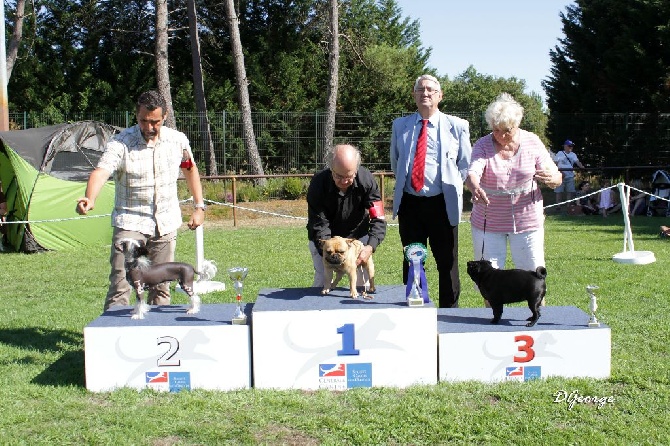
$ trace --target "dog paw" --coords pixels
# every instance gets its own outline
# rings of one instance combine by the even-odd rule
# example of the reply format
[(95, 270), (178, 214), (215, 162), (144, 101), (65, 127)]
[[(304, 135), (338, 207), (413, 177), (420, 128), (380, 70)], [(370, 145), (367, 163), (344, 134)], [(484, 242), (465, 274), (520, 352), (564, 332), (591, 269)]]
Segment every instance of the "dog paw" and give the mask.
[(350, 293), (350, 297), (354, 299), (357, 299), (359, 296), (359, 294), (355, 291), (351, 292)]
[(532, 322), (528, 322), (526, 325), (526, 327), (531, 327), (535, 325), (537, 321), (530, 321)]
[(322, 288), (321, 294), (324, 295), (329, 294), (330, 290), (329, 288), (324, 288), (323, 290)]
[(132, 314), (131, 317), (132, 320), (139, 320), (144, 319), (144, 314), (142, 313), (134, 313), (136, 314)]
[(499, 323), (499, 319), (493, 319), (489, 322), (492, 324), (497, 324)]
[(372, 296), (366, 293), (363, 293), (362, 295), (364, 299), (368, 300), (372, 300), (374, 296)]
[(370, 293), (374, 293), (376, 292), (376, 288), (374, 286), (370, 286), (368, 290)]
[(189, 307), (186, 312), (188, 314), (195, 314), (199, 313), (200, 309), (200, 306), (192, 306), (194, 307)]

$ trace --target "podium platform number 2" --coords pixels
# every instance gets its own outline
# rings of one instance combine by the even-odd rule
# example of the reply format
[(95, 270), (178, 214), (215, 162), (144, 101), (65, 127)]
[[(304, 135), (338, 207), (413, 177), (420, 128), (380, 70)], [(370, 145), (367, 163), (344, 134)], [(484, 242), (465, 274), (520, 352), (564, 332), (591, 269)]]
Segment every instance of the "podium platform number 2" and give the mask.
[(348, 356), (359, 355), (360, 351), (355, 348), (355, 329), (354, 324), (345, 324), (337, 329), (337, 333), (342, 335), (342, 349), (337, 351), (337, 356)]
[(515, 343), (516, 342), (521, 344), (517, 346), (517, 350), (523, 354), (522, 356), (513, 356), (514, 362), (524, 363), (529, 362), (533, 360), (535, 356), (535, 352), (533, 348), (534, 340), (531, 336), (527, 335), (517, 335), (514, 339)]
[(180, 360), (175, 357), (179, 350), (179, 342), (176, 338), (169, 336), (162, 336), (157, 338), (157, 345), (168, 344), (168, 350), (160, 356), (157, 361), (157, 366), (159, 367), (180, 366)]

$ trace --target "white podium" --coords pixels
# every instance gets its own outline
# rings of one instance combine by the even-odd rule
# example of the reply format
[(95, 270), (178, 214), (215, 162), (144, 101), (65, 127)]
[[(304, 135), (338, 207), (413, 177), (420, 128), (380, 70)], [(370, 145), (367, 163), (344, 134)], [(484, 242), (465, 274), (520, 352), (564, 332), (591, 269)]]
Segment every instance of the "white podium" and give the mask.
[(271, 289), (261, 290), (252, 310), (252, 323), (254, 387), (286, 389), (322, 389), (343, 390), (356, 387), (405, 387), (416, 383), (431, 384), (437, 383), (437, 313), (433, 303), (420, 307), (408, 307), (405, 298), (405, 286), (379, 286), (372, 300), (350, 299), (348, 288), (339, 287), (326, 296), (320, 294), (321, 288)]
[[(193, 315), (186, 314), (186, 306), (152, 306), (143, 320), (132, 320), (130, 314), (132, 307), (113, 307), (84, 328), (86, 388), (92, 391), (106, 391), (121, 387), (146, 388), (173, 392), (198, 388), (220, 390), (247, 388), (251, 386), (251, 361), (250, 330), (248, 325), (231, 325), (236, 304), (202, 304), (200, 313)], [(245, 309), (250, 313), (250, 305)]]
[(439, 381), (462, 381), (467, 380), (486, 381), (519, 380), (523, 381), (551, 376), (609, 378), (611, 370), (611, 332), (609, 327), (603, 324), (596, 328), (588, 328), (589, 315), (576, 307), (568, 306), (542, 307), (540, 319), (534, 327), (526, 327), (526, 319), (532, 314), (527, 307), (506, 307), (499, 325), (489, 324), (493, 314), (491, 308), (472, 308), (438, 309), (438, 331)]

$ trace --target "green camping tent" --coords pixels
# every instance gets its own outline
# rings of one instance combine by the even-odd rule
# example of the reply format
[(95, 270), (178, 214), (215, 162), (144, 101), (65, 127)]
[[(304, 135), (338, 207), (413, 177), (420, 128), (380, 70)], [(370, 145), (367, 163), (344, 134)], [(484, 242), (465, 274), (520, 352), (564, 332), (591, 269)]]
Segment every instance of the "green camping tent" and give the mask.
[(90, 120), (31, 129), (0, 132), (0, 181), (7, 200), (8, 211), (6, 228), (8, 241), (11, 248), (17, 251), (32, 252), (105, 245), (110, 243), (112, 230), (110, 214), (114, 203), (114, 186), (107, 182), (96, 201), (96, 208), (84, 218), (75, 212), (77, 198), (83, 196), (89, 174), (95, 167), (104, 150), (106, 142), (121, 129), (102, 123)]

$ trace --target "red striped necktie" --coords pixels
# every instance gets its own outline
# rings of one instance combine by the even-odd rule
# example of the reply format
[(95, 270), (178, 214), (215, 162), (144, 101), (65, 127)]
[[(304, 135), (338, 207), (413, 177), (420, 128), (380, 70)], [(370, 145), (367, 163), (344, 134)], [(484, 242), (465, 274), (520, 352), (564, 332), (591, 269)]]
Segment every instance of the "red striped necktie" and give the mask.
[(422, 127), (418, 137), (414, 161), (411, 178), (411, 186), (417, 193), (423, 188), (424, 182), (425, 160), (427, 145), (427, 129), (428, 119), (422, 119)]

